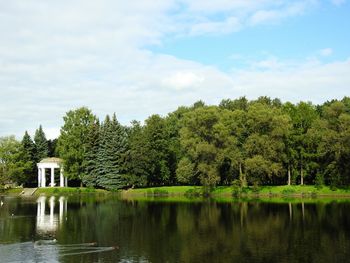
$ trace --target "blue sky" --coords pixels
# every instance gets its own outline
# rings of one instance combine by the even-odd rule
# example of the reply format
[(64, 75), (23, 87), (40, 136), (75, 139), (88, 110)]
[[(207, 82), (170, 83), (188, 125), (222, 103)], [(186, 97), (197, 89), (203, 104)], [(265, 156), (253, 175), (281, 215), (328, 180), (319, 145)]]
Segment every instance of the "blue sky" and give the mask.
[(323, 58), (324, 61), (332, 61), (349, 58), (349, 54), (350, 32), (349, 28), (350, 22), (350, 5), (347, 3), (336, 5), (329, 1), (321, 2), (312, 9), (300, 15), (279, 21), (275, 21), (253, 27), (250, 27), (235, 33), (220, 35), (208, 35), (184, 37), (177, 37), (169, 36), (164, 40), (160, 46), (149, 46), (150, 50), (157, 53), (171, 54), (179, 58), (193, 60), (209, 65), (214, 65), (225, 71), (231, 70), (230, 68), (244, 65), (239, 65), (237, 59), (232, 59), (238, 54), (248, 58), (257, 59), (262, 59), (269, 56), (276, 56), (282, 59), (295, 59), (302, 60), (308, 57), (317, 55), (317, 51), (327, 48), (331, 48), (333, 52), (331, 56)]
[(284, 101), (296, 102), (303, 100), (321, 103), (327, 100), (350, 95), (350, 3), (345, 0), (215, 0), (140, 0), (136, 1), (102, 0), (64, 0), (58, 1), (36, 0), (0, 1), (0, 99), (0, 136), (15, 134), (19, 139), (27, 129), (31, 134), (41, 123), (49, 138), (56, 137), (62, 124), (62, 118), (67, 111), (82, 106), (87, 106), (100, 117), (115, 112), (122, 123), (127, 125), (132, 119), (142, 120), (155, 113), (165, 115), (181, 105), (189, 105), (200, 99), (210, 104), (219, 103), (221, 99), (243, 96), (253, 99), (263, 95), (280, 98)]

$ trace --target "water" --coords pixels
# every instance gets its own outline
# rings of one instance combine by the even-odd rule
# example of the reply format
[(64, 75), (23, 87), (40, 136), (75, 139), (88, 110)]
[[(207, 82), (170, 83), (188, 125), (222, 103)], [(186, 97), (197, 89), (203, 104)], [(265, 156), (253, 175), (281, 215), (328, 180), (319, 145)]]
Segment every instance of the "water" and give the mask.
[(13, 198), (1, 196), (3, 204), (0, 208), (0, 262), (183, 262), (350, 262), (350, 202), (304, 202), (298, 201), (277, 203), (256, 201), (242, 201), (218, 202), (210, 200), (199, 201), (183, 200), (177, 201), (165, 200), (121, 200), (116, 197), (92, 196), (41, 197), (30, 199)]

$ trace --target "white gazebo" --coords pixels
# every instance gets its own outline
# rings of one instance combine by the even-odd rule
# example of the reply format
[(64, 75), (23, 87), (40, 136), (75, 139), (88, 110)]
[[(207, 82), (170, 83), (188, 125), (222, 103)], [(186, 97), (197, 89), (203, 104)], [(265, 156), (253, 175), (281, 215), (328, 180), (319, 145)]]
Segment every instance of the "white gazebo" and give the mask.
[(37, 163), (38, 171), (38, 187), (46, 187), (46, 172), (45, 174), (46, 169), (50, 169), (51, 171), (51, 181), (49, 185), (49, 186), (53, 187), (56, 185), (55, 182), (55, 169), (60, 169), (60, 182), (59, 187), (63, 187), (67, 186), (67, 177), (64, 177), (63, 173), (62, 160), (63, 159), (52, 157), (50, 158), (46, 158)]

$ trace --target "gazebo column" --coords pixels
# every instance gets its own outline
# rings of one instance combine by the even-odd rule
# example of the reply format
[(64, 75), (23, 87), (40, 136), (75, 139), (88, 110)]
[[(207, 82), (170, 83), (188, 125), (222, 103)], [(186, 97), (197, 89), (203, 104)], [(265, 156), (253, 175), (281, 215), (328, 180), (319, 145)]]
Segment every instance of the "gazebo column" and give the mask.
[(64, 187), (64, 181), (63, 170), (61, 167), (60, 172), (60, 187)]
[(46, 179), (45, 168), (41, 168), (41, 180), (42, 184), (41, 182), (41, 187), (46, 187)]
[(52, 188), (54, 185), (54, 168), (51, 168), (51, 184), (50, 184)]

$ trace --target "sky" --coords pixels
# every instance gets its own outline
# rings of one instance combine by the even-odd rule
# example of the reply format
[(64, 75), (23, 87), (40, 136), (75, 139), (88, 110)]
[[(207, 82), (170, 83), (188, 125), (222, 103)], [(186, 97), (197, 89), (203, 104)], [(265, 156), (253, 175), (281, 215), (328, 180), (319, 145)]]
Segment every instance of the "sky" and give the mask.
[(110, 0), (59, 0), (0, 0), (0, 136), (15, 135), (20, 139), (27, 129), (31, 135), (41, 124), (49, 140), (57, 137), (63, 122), (63, 117), (67, 111), (83, 106), (90, 108), (102, 120), (106, 114), (116, 113), (119, 121), (126, 126), (134, 119), (142, 121), (152, 114), (165, 115), (183, 105), (188, 106), (199, 100), (209, 104), (217, 104), (223, 99), (245, 96), (249, 99), (266, 96), (296, 103), (300, 101), (310, 101), (316, 104), (350, 95), (350, 1), (344, 0), (182, 0), (132, 0), (128, 1)]

